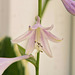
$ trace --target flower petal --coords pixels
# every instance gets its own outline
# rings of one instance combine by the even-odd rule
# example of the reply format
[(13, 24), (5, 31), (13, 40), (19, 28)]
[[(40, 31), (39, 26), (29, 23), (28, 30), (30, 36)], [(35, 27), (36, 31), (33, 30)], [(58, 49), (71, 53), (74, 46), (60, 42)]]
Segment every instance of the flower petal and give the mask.
[(41, 34), (41, 42), (42, 48), (46, 54), (50, 57), (52, 57), (52, 53), (49, 46), (48, 40), (45, 38), (44, 37), (42, 33)]
[(55, 25), (51, 25), (50, 27), (44, 28), (44, 27), (41, 29), (48, 30), (52, 30), (54, 26)]
[(14, 40), (11, 41), (14, 43), (18, 43), (26, 39), (27, 38), (28, 38), (32, 35), (33, 31), (28, 31), (26, 32)]
[(41, 24), (36, 24), (33, 26), (32, 27), (33, 30), (39, 28), (37, 27), (42, 28)]
[(75, 15), (75, 1), (71, 0), (62, 0), (62, 1), (64, 5), (67, 10), (68, 11), (72, 14)]
[(31, 54), (34, 49), (35, 45), (35, 30), (34, 32), (31, 37), (30, 37), (28, 41), (26, 50), (26, 54)]
[(44, 36), (45, 37), (51, 41), (56, 42), (61, 42), (59, 41), (63, 40), (58, 38), (50, 32), (46, 31), (47, 30), (42, 30), (42, 32)]
[(35, 25), (32, 26), (32, 29), (37, 29), (38, 27), (42, 27), (40, 23), (40, 18), (41, 17), (37, 16), (37, 20)]
[(13, 58), (0, 58), (0, 75), (2, 75), (5, 70), (13, 63), (20, 60), (29, 58), (30, 57), (32, 56), (28, 55), (23, 55), (25, 56), (21, 56)]

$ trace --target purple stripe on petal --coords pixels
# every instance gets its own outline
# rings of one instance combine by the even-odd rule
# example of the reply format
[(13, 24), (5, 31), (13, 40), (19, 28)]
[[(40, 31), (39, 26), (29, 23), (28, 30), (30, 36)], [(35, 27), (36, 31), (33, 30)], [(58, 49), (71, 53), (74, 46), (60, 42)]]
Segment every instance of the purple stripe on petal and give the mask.
[(28, 38), (32, 35), (33, 31), (28, 31), (26, 32), (14, 40), (11, 41), (14, 43), (18, 43)]
[(35, 30), (34, 32), (31, 37), (30, 37), (28, 41), (26, 50), (26, 54), (31, 54), (34, 49), (35, 45), (35, 32), (36, 34)]
[(55, 42), (59, 42), (63, 39), (60, 39), (54, 35), (50, 32), (48, 32), (44, 30), (42, 30), (42, 32), (45, 38), (49, 39), (51, 41)]
[(52, 53), (49, 46), (48, 40), (45, 38), (44, 37), (42, 33), (41, 34), (41, 42), (42, 48), (46, 54), (50, 57), (52, 57)]
[(65, 7), (71, 14), (75, 15), (75, 1), (71, 0), (62, 0), (63, 3)]
[(42, 29), (47, 30), (52, 30), (54, 26), (55, 25), (51, 25), (51, 26), (46, 28), (42, 27)]
[(75, 2), (72, 2), (71, 4), (75, 9)]
[(34, 24), (36, 25), (32, 26), (32, 29), (37, 29), (38, 27), (42, 28), (41, 24)]

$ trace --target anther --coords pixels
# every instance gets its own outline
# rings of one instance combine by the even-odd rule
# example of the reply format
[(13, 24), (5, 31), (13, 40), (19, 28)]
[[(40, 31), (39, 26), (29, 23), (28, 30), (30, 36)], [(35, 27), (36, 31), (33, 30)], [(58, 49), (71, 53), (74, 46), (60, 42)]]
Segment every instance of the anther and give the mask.
[(37, 42), (35, 41), (34, 41), (35, 43)]
[(43, 54), (43, 51), (39, 51), (42, 52)]
[(41, 47), (43, 47), (42, 44)]
[(31, 26), (29, 26), (29, 30), (32, 30)]
[(42, 45), (41, 44), (37, 42), (38, 45)]

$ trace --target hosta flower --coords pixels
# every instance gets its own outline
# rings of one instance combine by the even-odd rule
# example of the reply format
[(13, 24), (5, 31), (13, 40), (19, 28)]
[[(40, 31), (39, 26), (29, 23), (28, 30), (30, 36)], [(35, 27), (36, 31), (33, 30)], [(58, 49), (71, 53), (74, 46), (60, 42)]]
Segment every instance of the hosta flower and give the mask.
[(73, 0), (62, 0), (63, 3), (65, 7), (68, 11), (69, 12), (74, 15), (75, 15), (75, 1)]
[(48, 40), (55, 42), (59, 42), (62, 40), (58, 38), (50, 32), (48, 31), (51, 30), (52, 30), (53, 26), (53, 25), (50, 27), (45, 28), (41, 26), (43, 25), (40, 24), (40, 19), (41, 18), (37, 17), (37, 21), (35, 25), (31, 27), (32, 26), (29, 26), (29, 30), (25, 33), (14, 40), (12, 40), (13, 43), (17, 43), (22, 41), (26, 39), (27, 37), (28, 39), (28, 40), (26, 48), (26, 54), (31, 54), (35, 48), (36, 49), (39, 51), (42, 51), (43, 50), (47, 55), (51, 57), (52, 55), (49, 45)]
[(5, 70), (13, 63), (23, 59), (26, 59), (32, 56), (28, 55), (25, 55), (23, 56), (12, 58), (0, 58), (0, 75), (2, 75)]

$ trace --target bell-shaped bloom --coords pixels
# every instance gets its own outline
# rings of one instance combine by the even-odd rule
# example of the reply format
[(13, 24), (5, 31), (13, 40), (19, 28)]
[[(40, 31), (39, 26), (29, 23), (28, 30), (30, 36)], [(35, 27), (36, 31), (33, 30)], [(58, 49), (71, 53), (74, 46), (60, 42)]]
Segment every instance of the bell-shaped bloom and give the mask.
[(32, 56), (30, 55), (23, 55), (25, 56), (21, 56), (13, 58), (0, 58), (0, 75), (2, 75), (5, 70), (13, 63), (23, 59), (26, 59)]
[(48, 40), (55, 42), (61, 42), (59, 41), (63, 40), (58, 38), (50, 32), (48, 31), (51, 30), (52, 30), (53, 26), (53, 25), (49, 27), (46, 28), (42, 27), (41, 23), (40, 25), (40, 19), (41, 18), (37, 17), (37, 21), (35, 25), (31, 27), (32, 26), (29, 26), (29, 30), (25, 33), (14, 40), (11, 41), (14, 43), (18, 43), (26, 39), (27, 37), (28, 39), (28, 40), (26, 48), (26, 54), (31, 54), (35, 48), (36, 49), (39, 51), (43, 51), (42, 50), (49, 56), (52, 57), (52, 55), (49, 45)]
[(73, 15), (75, 15), (75, 1), (73, 0), (62, 0), (63, 3), (68, 12), (69, 12)]

